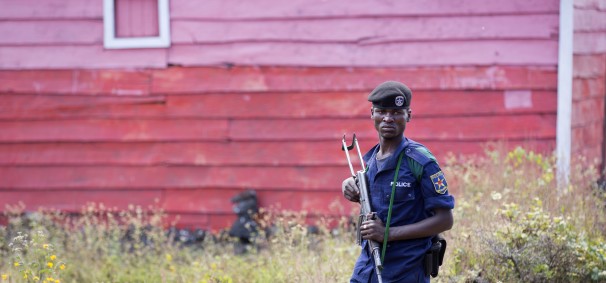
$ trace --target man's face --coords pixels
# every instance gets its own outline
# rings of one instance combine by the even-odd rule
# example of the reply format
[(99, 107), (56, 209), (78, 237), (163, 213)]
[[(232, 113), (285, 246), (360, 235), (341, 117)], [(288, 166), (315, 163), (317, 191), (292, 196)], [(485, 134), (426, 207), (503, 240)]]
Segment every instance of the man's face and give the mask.
[(371, 116), (374, 121), (375, 127), (380, 137), (386, 139), (390, 139), (402, 137), (406, 126), (407, 120), (409, 119), (411, 110), (409, 108), (405, 109), (389, 109), (371, 108)]

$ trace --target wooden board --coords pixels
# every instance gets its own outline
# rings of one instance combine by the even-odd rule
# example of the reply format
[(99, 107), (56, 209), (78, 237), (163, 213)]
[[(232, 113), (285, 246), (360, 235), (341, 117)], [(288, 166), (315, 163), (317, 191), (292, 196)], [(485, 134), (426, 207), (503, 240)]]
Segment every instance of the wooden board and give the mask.
[(29, 20), (27, 21), (10, 21), (0, 22), (0, 45), (5, 46), (17, 46), (41, 44), (67, 45), (74, 44), (103, 44), (103, 22), (100, 20)]
[(278, 167), (264, 166), (224, 166), (220, 167), (188, 166), (114, 166), (39, 166), (17, 167), (0, 167), (0, 189), (17, 191), (23, 189), (52, 190), (76, 189), (80, 190), (131, 189), (146, 190), (150, 189), (185, 188), (221, 188), (291, 190), (331, 190), (340, 187), (341, 181), (350, 174), (345, 166), (282, 166)]
[(575, 79), (580, 78), (584, 79), (597, 78), (603, 78), (606, 67), (606, 55), (602, 54), (575, 54), (573, 58), (573, 76)]
[(505, 40), (471, 41), (466, 40), (442, 42), (416, 42), (377, 44), (305, 43), (306, 44), (274, 42), (220, 44), (214, 45), (173, 45), (168, 52), (168, 63), (185, 66), (221, 66), (226, 64), (239, 65), (315, 66), (324, 67), (344, 66), (363, 67), (408, 67), (431, 66), (460, 65), (464, 66), (483, 65), (527, 65), (552, 66), (557, 64), (557, 57), (558, 44), (555, 39), (547, 40)]
[(604, 123), (605, 112), (604, 114), (605, 102), (606, 96), (601, 96), (603, 97), (589, 98), (578, 101), (574, 101), (572, 109), (572, 127), (578, 126), (582, 126), (587, 124), (600, 123)]
[(309, 167), (297, 166), (281, 167), (257, 166), (253, 167), (243, 166), (217, 167), (171, 166), (140, 167), (136, 166), (117, 166), (56, 166), (0, 167), (0, 173), (3, 177), (0, 181), (0, 189), (5, 190), (35, 189), (46, 190), (76, 189), (80, 190), (119, 189), (136, 189), (141, 190), (175, 188), (223, 188), (289, 190), (332, 190), (336, 187), (340, 187), (341, 181), (350, 174), (345, 166), (319, 166)]
[(602, 54), (606, 53), (606, 30), (596, 32), (579, 32), (574, 34), (574, 47), (573, 45), (574, 54), (583, 54), (587, 55), (596, 54)]
[[(163, 68), (169, 65), (192, 66), (214, 66), (237, 65), (249, 66), (262, 65), (324, 67), (346, 66), (357, 67), (410, 67), (460, 65), (464, 66), (483, 65), (526, 65), (553, 66), (557, 64), (557, 40), (506, 40), (472, 41), (465, 40), (442, 42), (416, 42), (376, 44), (306, 43), (242, 43), (207, 45), (174, 45), (169, 49), (151, 49), (141, 52), (136, 49), (104, 50), (100, 45), (39, 46), (35, 45), (15, 47), (11, 46), (0, 46), (0, 69), (115, 68)], [(388, 54), (400, 54), (400, 56), (392, 56)]]
[(415, 91), (422, 90), (441, 90), (456, 89), (461, 90), (502, 89), (540, 89), (555, 90), (557, 86), (557, 72), (555, 67), (492, 66), (488, 67), (483, 66), (465, 67), (452, 67), (387, 68), (308, 68), (286, 67), (263, 67), (259, 68), (247, 67), (225, 68), (171, 68), (154, 71), (151, 89), (152, 93), (159, 94), (244, 91), (253, 92), (280, 92), (289, 91), (298, 92), (353, 91), (360, 90), (369, 92), (379, 84), (387, 80), (396, 80), (404, 82)]
[[(352, 209), (356, 208), (360, 205), (344, 200), (339, 187), (332, 191), (279, 191), (257, 190), (258, 202), (259, 206), (269, 210), (274, 209), (285, 209), (293, 211), (315, 213), (319, 213), (327, 215), (348, 215)], [(173, 189), (165, 192), (163, 206), (167, 212), (174, 213), (198, 213), (211, 214), (215, 213), (224, 214), (229, 214), (234, 213), (231, 198), (243, 191), (236, 189), (214, 189), (195, 190)]]
[(0, 208), (4, 209), (7, 205), (12, 206), (22, 203), (27, 211), (35, 211), (39, 209), (58, 209), (69, 212), (81, 212), (84, 207), (91, 203), (102, 204), (109, 208), (115, 208), (121, 210), (128, 209), (129, 205), (138, 205), (146, 209), (150, 206), (154, 205), (162, 200), (162, 192), (159, 190), (93, 190), (88, 191), (78, 190), (59, 190), (50, 191), (30, 190), (0, 190)]
[(4, 129), (0, 133), (0, 142), (4, 141), (19, 142), (46, 141), (149, 141), (155, 140), (176, 141), (191, 141), (195, 140), (202, 141), (210, 141), (227, 140), (229, 120), (107, 120), (101, 120), (81, 119), (83, 120), (45, 121), (0, 121), (0, 128)]
[[(574, 17), (574, 33), (585, 32), (593, 32), (606, 31), (606, 9), (600, 9), (596, 7), (587, 8), (583, 9), (578, 7), (579, 2), (575, 2)], [(600, 0), (595, 2), (601, 2)]]
[(593, 97), (598, 97), (603, 96), (606, 92), (606, 72), (604, 76), (593, 78), (577, 78), (573, 79), (573, 100), (578, 100)]
[[(34, 95), (3, 95), (0, 99), (0, 119), (58, 119), (81, 118), (122, 118), (126, 119), (149, 118), (222, 118), (245, 119), (270, 118), (285, 118), (368, 117), (371, 105), (367, 100), (367, 92), (315, 92), (313, 93), (236, 93), (158, 96), (118, 96)], [(426, 91), (420, 90), (413, 93), (413, 112), (415, 117), (490, 115), (533, 113), (555, 113), (557, 105), (557, 93), (552, 91)]]
[[(520, 0), (489, 3), (479, 0), (467, 0), (454, 3), (450, 1), (435, 1), (429, 2), (416, 0), (403, 3), (396, 1), (377, 2), (368, 0), (352, 3), (340, 1), (306, 1), (300, 0), (291, 2), (287, 5), (276, 5), (276, 1), (266, 0), (254, 3), (242, 3), (234, 0), (228, 1), (213, 0), (202, 3), (194, 0), (174, 0), (171, 6), (171, 17), (176, 19), (183, 18), (256, 18), (279, 17), (297, 17), (304, 18), (326, 16), (332, 16), (341, 17), (345, 16), (378, 15), (431, 15), (484, 14), (524, 12), (529, 13), (557, 13), (559, 10), (558, 1), (542, 0), (524, 1)], [(70, 18), (101, 18), (103, 13), (101, 4), (91, 0), (84, 1), (76, 0), (49, 0), (42, 2), (34, 0), (5, 0), (4, 7), (0, 12), (0, 19), (18, 19), (41, 18), (61, 19)], [(345, 10), (343, 4), (347, 4)]]
[[(573, 126), (572, 131), (572, 138), (574, 146), (573, 149), (581, 150), (585, 149), (589, 150), (593, 153), (599, 153), (594, 155), (586, 155), (585, 157), (589, 158), (589, 160), (600, 158), (601, 153), (601, 148), (604, 137), (604, 130), (603, 125), (599, 122), (594, 122), (581, 125)], [(598, 152), (597, 149), (600, 149)]]
[[(59, 143), (54, 142), (42, 143), (0, 143), (0, 166), (25, 166), (30, 165), (59, 166), (63, 165), (110, 166), (157, 166), (161, 165), (174, 166), (293, 166), (311, 166), (338, 165), (347, 171), (345, 155), (340, 149), (340, 138), (330, 141), (305, 141), (283, 142), (277, 141), (243, 142), (159, 142)], [(465, 141), (429, 141), (419, 140), (435, 154), (439, 161), (443, 161), (450, 155), (466, 155), (483, 154), (484, 150), (493, 148), (499, 143), (491, 142)], [(555, 148), (555, 139), (532, 139), (501, 141), (505, 145), (505, 149), (511, 149), (518, 145), (536, 152), (549, 153)], [(377, 143), (376, 138), (360, 139), (361, 150), (365, 152)], [(354, 164), (358, 163), (357, 158), (352, 154)], [(351, 142), (351, 133), (349, 133), (347, 143)]]
[[(308, 42), (373, 44), (390, 42), (445, 41), (461, 39), (480, 40), (505, 38), (510, 39), (550, 39), (557, 33), (558, 25), (558, 14), (552, 14), (509, 14), (507, 15), (473, 16), (395, 17), (349, 18), (330, 17), (313, 19), (245, 20), (224, 21), (220, 20), (175, 20), (171, 21), (172, 31), (171, 37), (174, 44), (211, 44), (235, 42)], [(512, 26), (522, 26), (525, 28), (512, 28)]]
[[(533, 138), (554, 138), (556, 115), (518, 115), (516, 116), (483, 116), (461, 117), (414, 119), (407, 125), (407, 135), (418, 139), (435, 141), (440, 140), (477, 140), (518, 138), (516, 139)], [(342, 133), (350, 133), (355, 132), (362, 138), (376, 137), (376, 132), (373, 125), (369, 119), (307, 119), (305, 120), (269, 120), (265, 121), (253, 120), (238, 120), (231, 123), (228, 134), (230, 139), (243, 141), (256, 140), (281, 140), (286, 141), (303, 140), (322, 140), (329, 139), (336, 140), (342, 137)]]
[[(0, 119), (5, 120), (55, 119), (78, 118), (118, 118), (167, 117), (171, 117), (166, 114), (166, 98), (162, 96), (116, 96), (60, 95), (37, 95), (15, 94), (3, 94), (0, 98)], [(186, 117), (186, 115), (177, 115), (173, 117)]]
[(383, 1), (379, 2), (370, 0), (351, 2), (338, 1), (304, 0), (289, 1), (287, 5), (278, 4), (272, 0), (266, 0), (250, 2), (215, 0), (202, 2), (191, 0), (176, 0), (171, 3), (171, 14), (173, 18), (236, 19), (247, 18), (305, 18), (328, 17), (393, 16), (415, 16), (487, 14), (491, 15), (501, 13), (505, 14), (518, 13), (557, 13), (559, 9), (558, 2), (553, 0), (538, 0), (526, 1), (522, 0), (489, 2), (478, 0), (450, 1), (445, 0), (435, 1), (414, 0), (410, 1)]
[(133, 96), (177, 94), (257, 92), (369, 92), (379, 84), (387, 80), (396, 80), (403, 81), (415, 91), (428, 90), (550, 90), (555, 91), (557, 86), (557, 71), (556, 67), (518, 66), (475, 66), (469, 67), (377, 68), (324, 68), (278, 67), (190, 68), (176, 67), (154, 70), (122, 70), (118, 69), (98, 70), (0, 70), (0, 93), (49, 94), (63, 95), (68, 94)]
[[(0, 121), (0, 142), (34, 142), (51, 141), (62, 142), (129, 141), (297, 141), (306, 141), (339, 140), (343, 134), (356, 132), (362, 139), (376, 137), (376, 132), (370, 118), (364, 119), (259, 119), (251, 120), (203, 119), (164, 120), (70, 120)], [(435, 141), (439, 140), (480, 141), (498, 139), (555, 138), (555, 125), (556, 115), (550, 114), (537, 115), (449, 117), (420, 118), (412, 120), (408, 125), (407, 134), (418, 139)]]
[(122, 49), (106, 50), (100, 45), (52, 45), (48, 46), (40, 45), (32, 45), (15, 47), (11, 46), (0, 46), (0, 69), (58, 69), (73, 68), (77, 69), (84, 68), (158, 68), (167, 66), (166, 54), (168, 50), (162, 49), (149, 49), (144, 52), (142, 52), (137, 49)]
[(0, 92), (5, 93), (48, 94), (94, 95), (138, 96), (148, 95), (150, 90), (150, 84), (151, 71), (147, 70), (125, 70), (121, 69), (95, 70), (79, 70), (0, 70)]
[[(329, 17), (315, 19), (249, 20), (224, 21), (220, 20), (183, 20), (175, 19), (171, 21), (171, 43), (176, 44), (211, 44), (233, 42), (258, 42), (262, 41), (309, 42), (376, 43), (384, 42), (439, 41), (463, 39), (477, 40), (482, 39), (550, 39), (558, 32), (558, 14), (513, 14), (484, 16), (402, 17), (347, 18)], [(103, 22), (99, 19), (64, 19), (42, 20), (33, 18), (29, 20), (0, 22), (0, 45), (11, 46), (43, 44), (49, 45), (92, 44), (103, 44)], [(574, 28), (578, 31), (600, 31), (598, 11), (591, 11), (587, 18), (577, 16), (582, 25)], [(595, 22), (592, 26), (587, 21), (594, 18)], [(118, 34), (121, 28), (127, 28), (118, 23)], [(511, 28), (512, 25), (525, 27), (523, 28)], [(146, 25), (138, 28), (143, 29), (150, 25)], [(153, 31), (147, 31), (153, 36)]]
[(211, 167), (199, 166), (113, 166), (36, 166), (0, 167), (0, 173), (3, 177), (0, 181), (0, 190), (18, 191), (29, 190), (51, 191), (56, 190), (138, 190), (189, 189), (221, 188), (290, 191), (333, 191), (341, 185), (342, 180), (351, 175), (347, 167), (342, 165), (336, 166), (215, 166)]
[(7, 19), (15, 20), (36, 18), (41, 19), (72, 19), (76, 18), (85, 19), (102, 19), (103, 15), (102, 5), (99, 1), (91, 0), (46, 0), (42, 1), (34, 0), (3, 0), (2, 7), (0, 10), (0, 19), (6, 20)]

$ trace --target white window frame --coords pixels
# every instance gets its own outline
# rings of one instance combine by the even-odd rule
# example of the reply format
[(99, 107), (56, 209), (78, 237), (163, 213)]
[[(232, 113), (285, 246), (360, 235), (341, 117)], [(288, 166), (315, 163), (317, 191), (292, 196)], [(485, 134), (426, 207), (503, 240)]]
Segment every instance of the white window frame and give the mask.
[(171, 43), (170, 38), (169, 2), (169, 0), (156, 0), (158, 3), (158, 13), (159, 35), (151, 37), (137, 37), (117, 38), (116, 35), (115, 12), (115, 0), (104, 0), (104, 47), (107, 49), (118, 49), (141, 48), (165, 48), (170, 47)]

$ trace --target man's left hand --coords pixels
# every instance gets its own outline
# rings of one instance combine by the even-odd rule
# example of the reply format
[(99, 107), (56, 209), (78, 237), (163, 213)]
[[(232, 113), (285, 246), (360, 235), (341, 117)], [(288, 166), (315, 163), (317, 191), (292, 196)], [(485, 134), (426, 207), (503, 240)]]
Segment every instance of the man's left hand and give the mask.
[(370, 219), (371, 214), (369, 214), (366, 221), (362, 222), (360, 229), (361, 229), (361, 234), (363, 239), (369, 240), (373, 240), (377, 242), (382, 243), (384, 238), (385, 228), (383, 223), (378, 216), (374, 220)]

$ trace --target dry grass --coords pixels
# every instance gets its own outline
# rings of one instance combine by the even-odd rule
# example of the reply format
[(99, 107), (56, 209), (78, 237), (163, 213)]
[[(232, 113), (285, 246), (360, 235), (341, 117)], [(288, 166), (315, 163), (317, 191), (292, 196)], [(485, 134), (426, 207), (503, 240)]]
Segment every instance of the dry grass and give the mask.
[[(75, 218), (58, 212), (44, 211), (27, 218), (18, 217), (18, 211), (10, 218), (11, 226), (0, 228), (0, 282), (344, 282), (348, 280), (360, 248), (355, 245), (349, 217), (344, 217), (332, 227), (318, 223), (319, 230), (309, 234), (304, 214), (288, 212), (264, 213), (260, 223), (271, 235), (261, 233), (245, 255), (234, 254), (235, 242), (220, 235), (205, 238), (204, 242), (184, 247), (162, 228), (162, 210), (134, 208), (120, 212), (95, 204), (83, 209), (82, 216)], [(582, 160), (578, 161), (572, 171), (569, 186), (562, 188), (556, 186), (553, 158), (535, 154), (520, 148), (510, 152), (493, 151), (472, 160), (453, 160), (443, 165), (456, 201), (454, 229), (445, 233), (448, 243), (447, 257), (436, 282), (467, 282), (481, 280), (510, 282), (538, 274), (535, 281), (552, 278), (565, 282), (574, 282), (581, 278), (602, 282), (606, 280), (605, 213), (603, 192), (594, 186), (598, 176), (594, 166)], [(500, 253), (511, 252), (511, 247), (527, 247), (534, 234), (551, 240), (550, 229), (561, 228), (567, 236), (564, 242), (550, 241), (552, 245), (576, 247), (571, 262), (577, 263), (580, 256), (584, 257), (582, 265), (592, 270), (577, 270), (561, 279), (554, 267), (540, 263), (541, 257), (525, 256), (527, 260), (538, 261), (536, 267), (522, 276), (507, 260), (501, 261)]]

